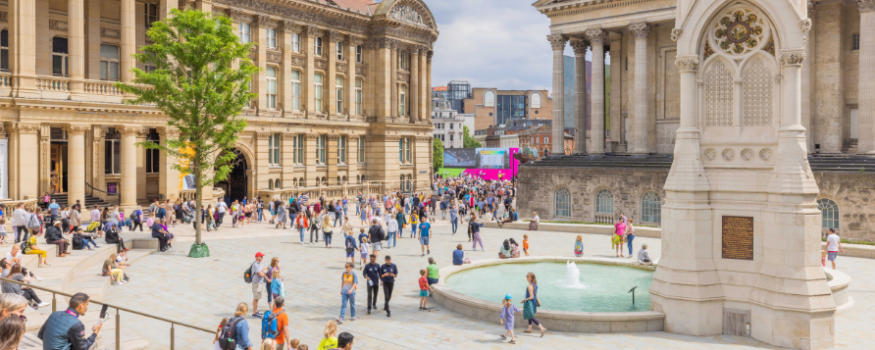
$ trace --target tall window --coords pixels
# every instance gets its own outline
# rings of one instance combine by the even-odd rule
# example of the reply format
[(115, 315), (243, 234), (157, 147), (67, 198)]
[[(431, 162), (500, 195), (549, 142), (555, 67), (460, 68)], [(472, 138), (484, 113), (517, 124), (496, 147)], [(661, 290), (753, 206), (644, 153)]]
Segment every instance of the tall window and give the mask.
[(832, 228), (835, 229), (839, 229), (839, 209), (836, 203), (829, 199), (825, 198), (821, 198), (817, 200), (818, 208), (822, 214), (822, 229), (828, 229)]
[(276, 109), (277, 97), (277, 68), (272, 66), (268, 66), (266, 70), (266, 74), (267, 92), (266, 97), (267, 101), (267, 107), (270, 109)]
[(281, 165), (280, 158), (280, 141), (281, 133), (274, 133), (270, 135), (269, 140), (268, 152), (269, 158), (269, 165), (273, 166), (277, 166)]
[(317, 73), (314, 75), (315, 101), (315, 109), (317, 113), (322, 113), (324, 108), (323, 103), (323, 76), (321, 73)]
[(281, 180), (279, 179), (275, 179), (274, 182), (274, 188), (276, 189), (280, 189), (282, 188), (281, 184)]
[(7, 72), (9, 71), (9, 46), (8, 31), (3, 29), (0, 33), (0, 71)]
[(661, 223), (661, 199), (659, 195), (655, 192), (651, 191), (644, 194), (642, 198), (642, 222), (653, 223), (657, 224)]
[(360, 116), (363, 115), (363, 80), (360, 78), (356, 78), (355, 83), (355, 107), (356, 115)]
[(363, 63), (363, 46), (361, 45), (357, 45), (356, 48), (356, 62), (359, 63)]
[(555, 192), (555, 217), (571, 217), (571, 200), (570, 191), (566, 188), (561, 188)]
[(336, 82), (335, 80), (336, 90), (336, 114), (343, 114), (343, 96), (344, 88), (343, 90), (344, 78), (341, 76), (336, 76)]
[(406, 86), (402, 85), (401, 84), (399, 95), (400, 93), (399, 100), (399, 112), (400, 116), (406, 116)]
[(115, 128), (109, 128), (105, 136), (105, 147), (104, 151), (105, 155), (105, 174), (120, 174), (121, 168), (121, 156), (120, 137), (120, 133), (115, 130)]
[(299, 165), (304, 164), (304, 134), (297, 134), (293, 139), (293, 163)]
[(364, 136), (360, 136), (357, 140), (357, 159), (358, 163), (365, 163), (365, 138)]
[(399, 60), (398, 58), (399, 64), (399, 68), (403, 70), (406, 70), (408, 65), (407, 62), (407, 58), (408, 56), (406, 51), (399, 51), (398, 56), (399, 54)]
[(248, 43), (251, 41), (250, 32), (250, 24), (245, 22), (241, 22), (239, 25), (239, 36), (242, 43)]
[(119, 49), (117, 46), (109, 45), (101, 45), (100, 70), (100, 76), (101, 80), (115, 81), (119, 81)]
[(327, 135), (321, 135), (317, 138), (316, 151), (317, 164), (326, 164), (326, 155)]
[(68, 67), (68, 38), (54, 37), (52, 45), (53, 55), (53, 76), (65, 77), (69, 76)]
[(411, 153), (412, 139), (410, 138), (403, 138), (402, 137), (400, 146), (403, 151), (404, 152), (400, 154), (401, 162), (404, 163), (411, 163)]
[(297, 70), (291, 70), (291, 89), (292, 109), (295, 111), (301, 111), (301, 72)]
[(338, 140), (337, 158), (338, 164), (346, 164), (347, 154), (347, 136), (340, 136)]
[(398, 147), (399, 149), (399, 161), (400, 163), (404, 163), (404, 152), (405, 138), (400, 138)]
[(314, 51), (316, 56), (322, 56), (322, 51), (323, 45), (322, 38), (320, 37), (316, 37), (314, 41)]
[(338, 41), (336, 42), (335, 43), (335, 48), (337, 60), (342, 61), (344, 56), (343, 55), (343, 43), (342, 41)]
[(269, 27), (265, 29), (266, 31), (266, 35), (267, 47), (270, 48), (276, 48), (277, 46), (277, 35), (276, 28), (271, 28)]
[(158, 4), (145, 4), (144, 14), (145, 22), (144, 21), (146, 30), (149, 30), (154, 22), (158, 21)]
[(859, 50), (860, 48), (860, 35), (859, 33), (855, 33), (853, 34), (852, 35), (852, 50)]
[[(146, 149), (146, 173), (160, 173), (160, 151), (157, 149)], [(160, 143), (160, 138), (156, 130), (157, 129), (150, 129), (147, 137), (147, 141), (151, 141), (155, 143)]]
[[(614, 212), (613, 205), (613, 197), (611, 192), (606, 189), (602, 189), (597, 193), (596, 204), (596, 213), (608, 213), (612, 214)], [(545, 153), (546, 156), (546, 150)]]
[(291, 37), (292, 51), (294, 53), (300, 53), (301, 51), (301, 37), (300, 33), (292, 33)]

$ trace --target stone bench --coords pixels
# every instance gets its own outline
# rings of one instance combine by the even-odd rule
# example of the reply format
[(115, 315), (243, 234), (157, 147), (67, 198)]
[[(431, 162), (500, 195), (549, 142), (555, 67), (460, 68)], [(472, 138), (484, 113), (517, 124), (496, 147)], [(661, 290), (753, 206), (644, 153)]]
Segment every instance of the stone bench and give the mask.
[(151, 234), (128, 232), (124, 232), (120, 234), (120, 237), (124, 239), (127, 248), (131, 249), (142, 250), (147, 250), (158, 251), (160, 246), (159, 239), (151, 237)]

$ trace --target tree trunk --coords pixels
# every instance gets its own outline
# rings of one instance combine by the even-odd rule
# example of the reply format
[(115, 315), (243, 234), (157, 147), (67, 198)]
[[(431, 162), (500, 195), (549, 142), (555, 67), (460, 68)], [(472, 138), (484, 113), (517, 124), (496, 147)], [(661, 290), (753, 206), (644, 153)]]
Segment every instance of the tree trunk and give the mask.
[(200, 161), (200, 155), (196, 153), (195, 158), (194, 175), (195, 179), (196, 195), (196, 208), (193, 208), (194, 214), (196, 237), (196, 244), (200, 245), (203, 243), (202, 238), (202, 231), (201, 222), (199, 219), (199, 215), (197, 215), (200, 211), (203, 205), (202, 190), (203, 185), (202, 172)]

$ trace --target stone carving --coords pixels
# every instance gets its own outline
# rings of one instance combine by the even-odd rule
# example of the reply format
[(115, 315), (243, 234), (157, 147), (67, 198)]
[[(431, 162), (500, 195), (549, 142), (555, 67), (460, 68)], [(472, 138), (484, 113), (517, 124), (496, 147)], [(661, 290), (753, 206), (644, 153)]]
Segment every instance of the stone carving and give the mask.
[(49, 22), (49, 26), (51, 30), (67, 31), (68, 29), (68, 22), (66, 21), (56, 20), (50, 19)]
[(120, 30), (110, 28), (102, 27), (100, 29), (100, 33), (101, 37), (114, 38), (118, 39), (119, 37), (120, 39)]
[(640, 39), (642, 40), (647, 38), (652, 28), (646, 23), (634, 23), (629, 26), (629, 29), (635, 39)]
[(372, 39), (368, 39), (370, 40), (366, 40), (364, 44), (364, 49), (369, 50), (374, 50), (378, 48), (378, 40)]
[(261, 28), (265, 28), (267, 25), (270, 19), (270, 17), (268, 16), (260, 15), (256, 15), (255, 18), (257, 22), (257, 25)]
[(386, 35), (407, 40), (430, 44), (437, 39), (433, 34), (422, 33), (403, 29), (404, 28), (394, 28), (390, 26), (378, 26), (372, 28), (370, 32), (372, 36), (379, 36)]
[(686, 71), (693, 71), (697, 70), (698, 66), (698, 59), (694, 58), (690, 59), (676, 59), (675, 64), (681, 72)]
[(312, 6), (295, 2), (284, 2), (287, 6), (265, 1), (253, 0), (216, 0), (217, 3), (227, 4), (236, 7), (252, 9), (260, 13), (267, 13), (287, 19), (303, 22), (307, 22), (333, 28), (341, 28), (347, 31), (359, 33), (365, 33), (368, 29), (361, 21), (351, 20), (347, 17), (336, 16), (332, 16), (330, 11), (318, 12), (320, 13), (302, 10), (303, 7)]
[(397, 5), (392, 9), (388, 15), (389, 18), (397, 20), (415, 25), (422, 26), (427, 26), (424, 22), (422, 17), (416, 10), (409, 6), (403, 5)]
[(0, 22), (7, 23), (8, 23), (8, 12), (0, 12)]
[(406, 72), (400, 71), (397, 74), (397, 80), (395, 81), (402, 82), (409, 82), (409, 80), (410, 74)]
[(548, 35), (547, 38), (548, 40), (551, 44), (553, 50), (556, 51), (560, 51), (564, 50), (565, 45), (568, 40), (566, 37), (560, 34), (556, 34), (558, 35)]
[(268, 52), (266, 55), (267, 62), (271, 62), (276, 63), (282, 62), (283, 58), (283, 56), (282, 52)]
[(748, 148), (744, 148), (746, 149), (743, 149), (740, 155), (743, 160), (748, 161), (752, 159), (754, 155), (754, 151)]
[(306, 67), (306, 60), (304, 57), (296, 56), (292, 56), (291, 60), (291, 64), (295, 66), (302, 67)]
[(283, 22), (283, 28), (285, 32), (293, 32), (295, 29), (295, 25), (293, 21), (291, 21), (287, 20)]
[(230, 17), (234, 22), (238, 22), (242, 20), (245, 13), (241, 11), (232, 9), (231, 11), (230, 9)]
[(316, 59), (315, 62), (315, 68), (318, 69), (324, 70), (327, 69), (327, 60), (323, 59)]
[(356, 69), (355, 74), (359, 76), (366, 76), (367, 74), (367, 66), (363, 64), (356, 64), (355, 71)]
[(771, 149), (767, 148), (763, 149), (759, 152), (759, 157), (764, 161), (769, 161), (771, 158), (773, 154), (773, 152)]
[(736, 8), (727, 11), (722, 15), (714, 26), (711, 32), (712, 38), (721, 52), (732, 55), (743, 55), (751, 52), (764, 43), (765, 39), (769, 33), (769, 28), (765, 20), (765, 16), (755, 10), (747, 8)]
[(677, 41), (682, 33), (682, 29), (680, 28), (673, 28), (671, 32), (671, 40), (675, 42)]
[(264, 132), (260, 132), (256, 134), (257, 139), (262, 140), (266, 140), (270, 138), (271, 134), (271, 133)]
[(800, 28), (802, 32), (808, 32), (810, 31), (812, 27), (812, 23), (811, 19), (807, 18), (803, 19), (798, 22)]
[(772, 73), (766, 68), (764, 60), (760, 57), (754, 57), (746, 66), (742, 74), (743, 85), (742, 89), (743, 107), (742, 105), (743, 117), (743, 125), (748, 126), (767, 126), (772, 124), (773, 98), (773, 84)]
[(604, 45), (604, 43), (607, 38), (607, 32), (601, 29), (590, 29), (586, 30), (585, 34), (588, 40), (592, 46), (600, 45)]
[(347, 70), (347, 63), (341, 62), (336, 62), (336, 70), (339, 72), (346, 72)]
[(316, 35), (318, 30), (317, 31), (317, 27), (313, 26), (309, 26), (305, 27), (305, 32), (308, 37), (312, 37)]
[(589, 45), (584, 39), (576, 38), (574, 38), (570, 40), (570, 44), (574, 51), (576, 55), (585, 55)]
[(803, 53), (794, 53), (792, 54), (785, 54), (781, 56), (781, 62), (785, 65), (801, 65), (805, 58), (805, 54)]
[(733, 80), (732, 76), (725, 66), (723, 60), (717, 60), (706, 75), (705, 80), (705, 126), (732, 126), (733, 96)]
[(710, 149), (706, 149), (704, 153), (704, 157), (709, 161), (713, 161), (716, 157), (717, 155), (716, 150), (712, 149), (714, 148), (708, 148)]
[(733, 149), (729, 148), (722, 150), (722, 158), (727, 161), (729, 161), (733, 160), (735, 155), (735, 151)]
[(860, 12), (868, 12), (875, 11), (875, 0), (858, 0), (857, 2), (858, 8)]

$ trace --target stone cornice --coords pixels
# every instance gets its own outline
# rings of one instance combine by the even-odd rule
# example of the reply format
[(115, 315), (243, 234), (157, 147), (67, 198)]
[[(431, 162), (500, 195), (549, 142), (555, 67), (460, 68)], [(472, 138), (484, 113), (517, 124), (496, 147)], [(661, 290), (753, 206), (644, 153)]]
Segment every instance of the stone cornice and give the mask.
[(346, 11), (313, 1), (307, 2), (279, 1), (275, 2), (255, 0), (216, 0), (215, 3), (225, 4), (233, 7), (244, 8), (266, 14), (274, 15), (293, 20), (359, 33), (366, 33), (371, 17), (367, 15), (359, 14), (350, 11)]

